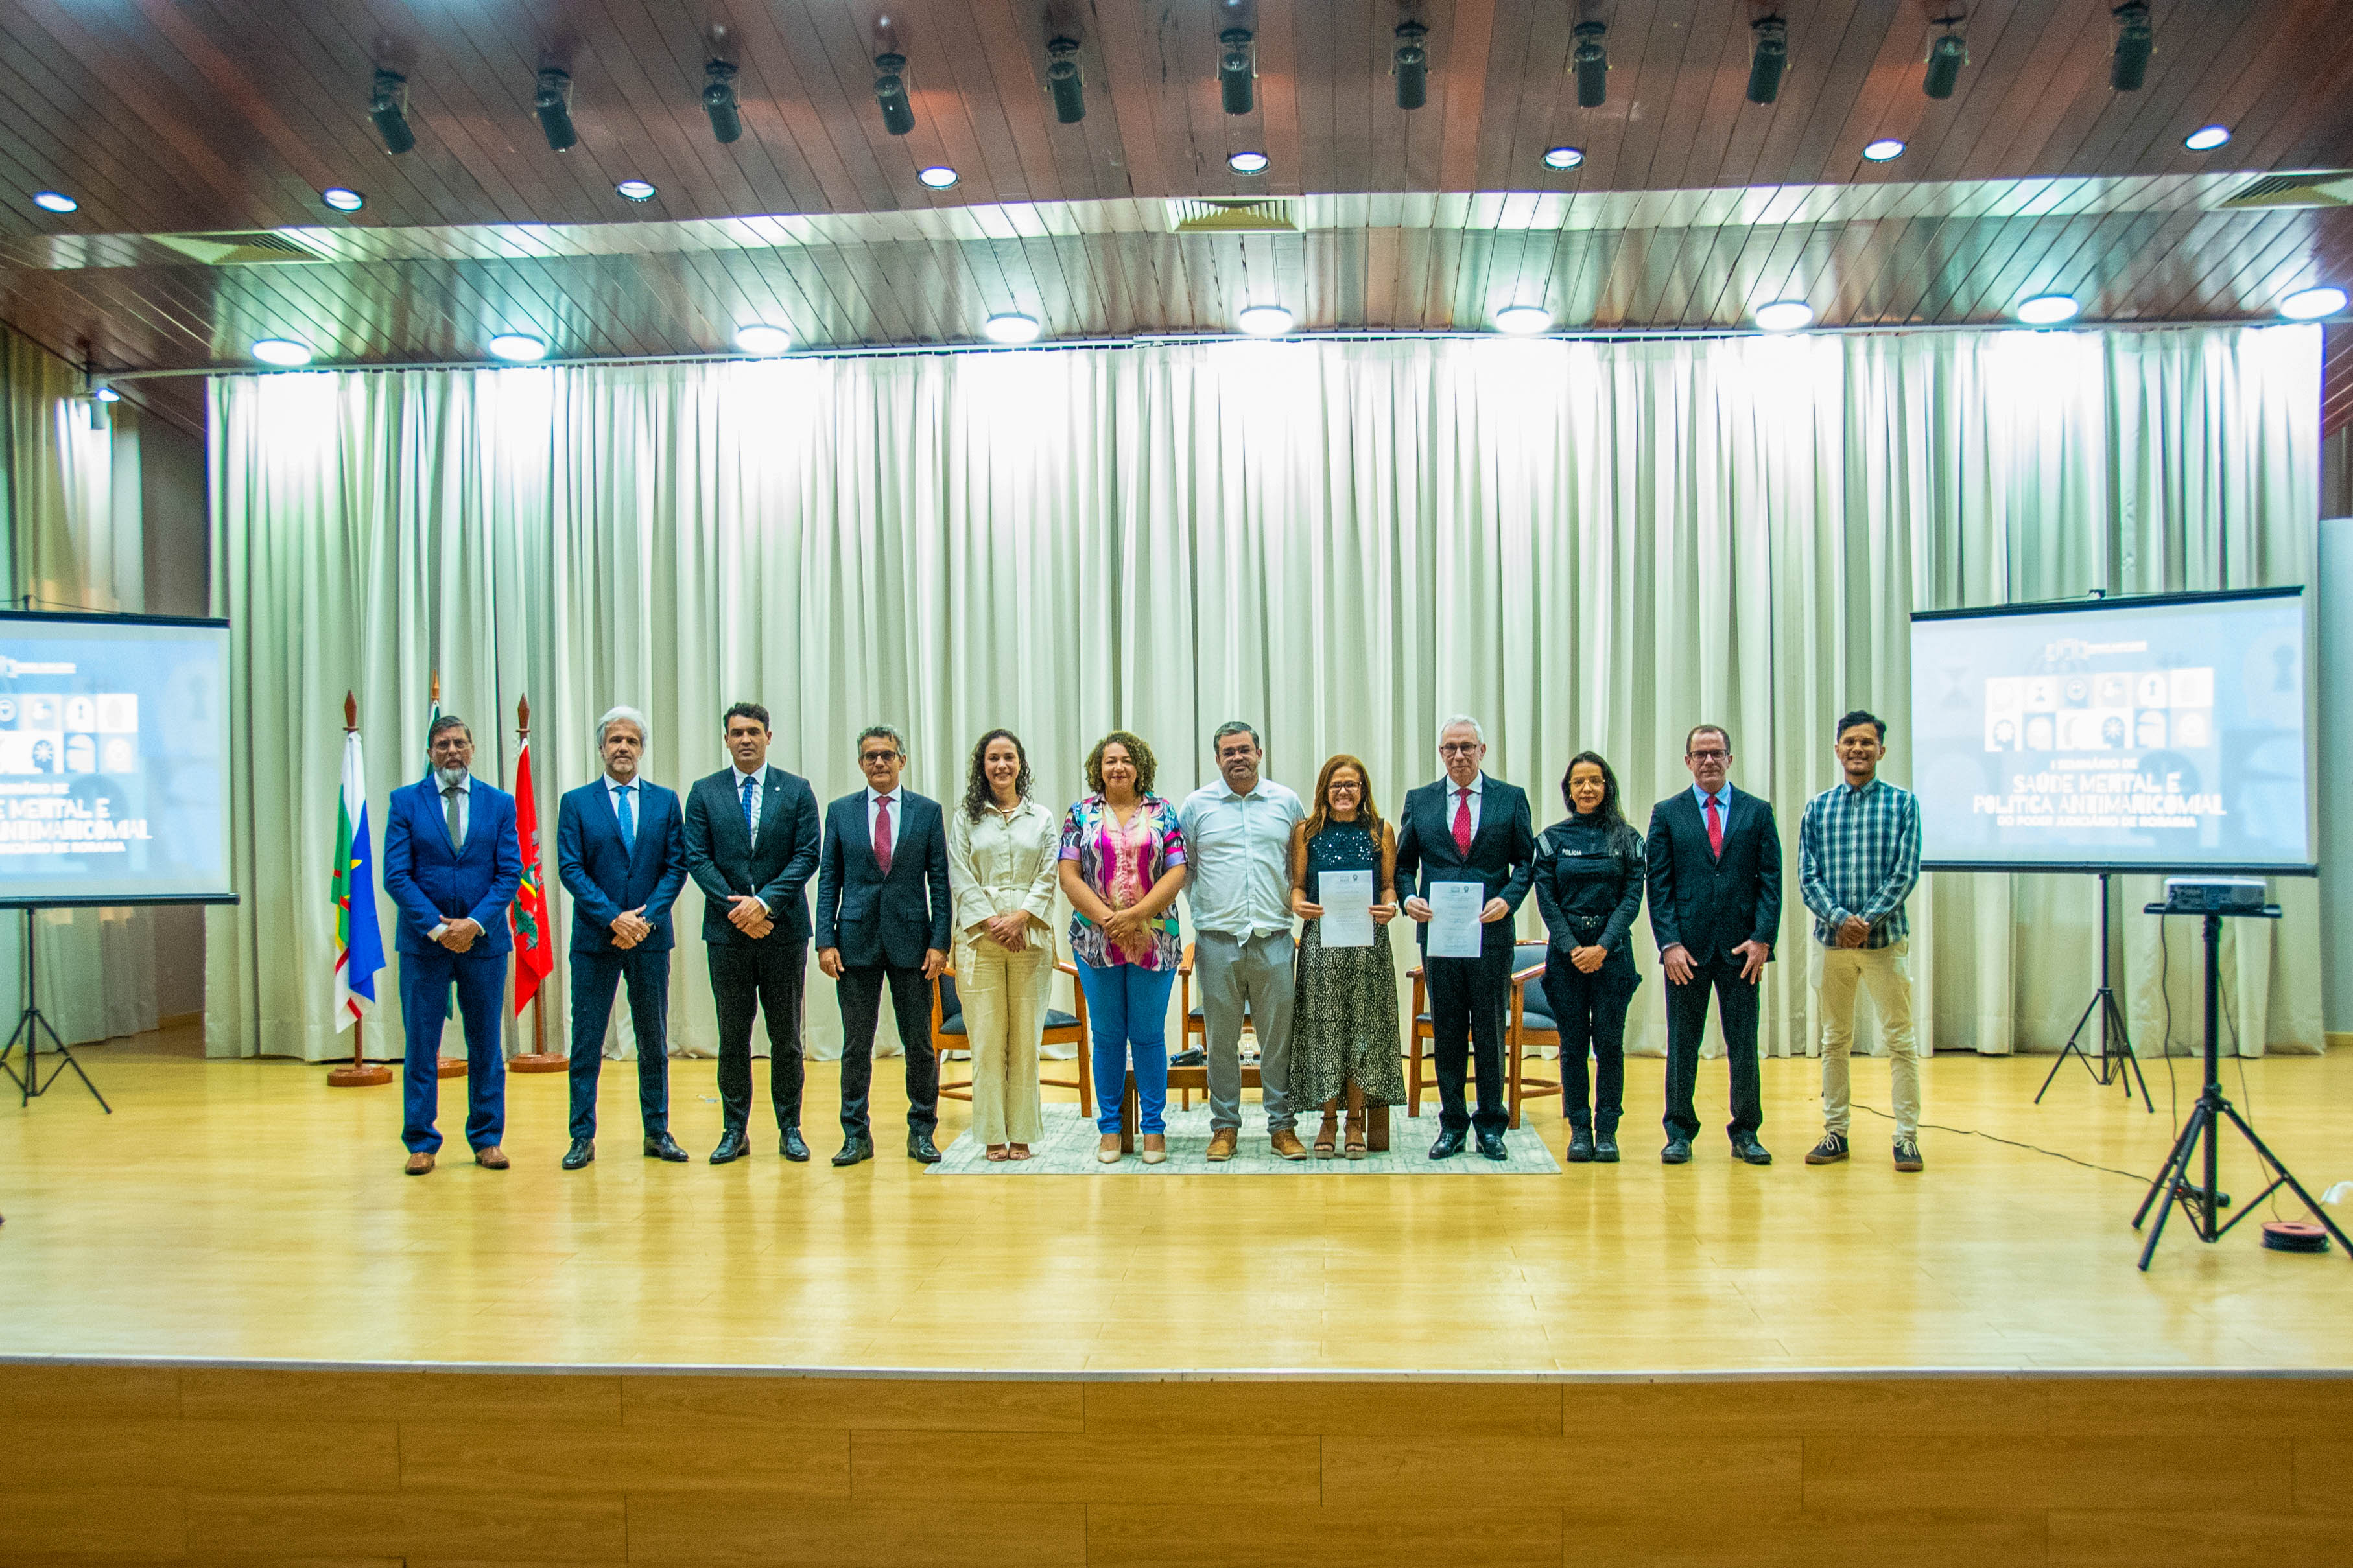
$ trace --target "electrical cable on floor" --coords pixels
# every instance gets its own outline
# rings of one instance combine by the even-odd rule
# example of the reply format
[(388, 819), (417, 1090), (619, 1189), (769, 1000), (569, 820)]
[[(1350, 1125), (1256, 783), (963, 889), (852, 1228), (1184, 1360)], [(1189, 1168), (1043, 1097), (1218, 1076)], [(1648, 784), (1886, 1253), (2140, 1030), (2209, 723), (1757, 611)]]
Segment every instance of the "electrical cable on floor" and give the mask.
[[(2123, 1176), (2144, 1184), (2153, 1184), (2152, 1177), (2094, 1163), (2061, 1152), (2008, 1139), (1981, 1131), (1923, 1122), (1922, 1129), (1982, 1139), (1992, 1142), (2044, 1155), (2097, 1172)], [(1853, 1108), (1889, 1121), (1894, 1121), (1889, 1113), (1870, 1106), (1858, 1104)]]

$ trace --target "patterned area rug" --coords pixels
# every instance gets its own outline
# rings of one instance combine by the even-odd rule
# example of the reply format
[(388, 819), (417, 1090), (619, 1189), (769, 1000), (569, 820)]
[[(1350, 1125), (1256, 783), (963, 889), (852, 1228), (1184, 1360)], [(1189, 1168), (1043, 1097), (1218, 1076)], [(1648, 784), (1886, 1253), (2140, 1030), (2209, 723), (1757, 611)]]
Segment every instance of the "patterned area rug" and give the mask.
[[(1536, 1131), (1525, 1127), (1505, 1133), (1508, 1160), (1493, 1163), (1476, 1154), (1474, 1143), (1464, 1154), (1436, 1162), (1426, 1154), (1440, 1128), (1434, 1112), (1409, 1120), (1401, 1107), (1391, 1109), (1392, 1149), (1359, 1159), (1286, 1161), (1272, 1154), (1256, 1103), (1244, 1104), (1245, 1125), (1237, 1154), (1229, 1161), (1211, 1164), (1205, 1157), (1211, 1131), (1207, 1106), (1183, 1110), (1171, 1107), (1166, 1115), (1168, 1160), (1162, 1165), (1146, 1165), (1134, 1153), (1113, 1165), (1100, 1164), (1096, 1157), (1098, 1135), (1092, 1118), (1081, 1118), (1072, 1105), (1050, 1103), (1044, 1110), (1044, 1141), (1033, 1146), (1034, 1157), (1027, 1162), (989, 1163), (983, 1146), (967, 1131), (959, 1134), (931, 1174), (1010, 1176), (1057, 1174), (1143, 1175), (1197, 1174), (1363, 1175), (1378, 1174), (1454, 1175), (1557, 1174), (1560, 1168)], [(1298, 1124), (1303, 1142), (1312, 1143), (1321, 1116), (1311, 1114)]]

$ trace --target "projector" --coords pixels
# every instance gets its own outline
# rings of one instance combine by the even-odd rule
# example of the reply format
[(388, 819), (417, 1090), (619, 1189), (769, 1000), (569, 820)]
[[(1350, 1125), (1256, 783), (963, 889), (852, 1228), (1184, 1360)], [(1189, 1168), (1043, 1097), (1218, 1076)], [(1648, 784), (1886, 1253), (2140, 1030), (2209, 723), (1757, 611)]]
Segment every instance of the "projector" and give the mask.
[(2165, 882), (2165, 906), (2168, 912), (2200, 914), (2260, 910), (2265, 906), (2265, 883), (2259, 879), (2209, 878), (2171, 878)]

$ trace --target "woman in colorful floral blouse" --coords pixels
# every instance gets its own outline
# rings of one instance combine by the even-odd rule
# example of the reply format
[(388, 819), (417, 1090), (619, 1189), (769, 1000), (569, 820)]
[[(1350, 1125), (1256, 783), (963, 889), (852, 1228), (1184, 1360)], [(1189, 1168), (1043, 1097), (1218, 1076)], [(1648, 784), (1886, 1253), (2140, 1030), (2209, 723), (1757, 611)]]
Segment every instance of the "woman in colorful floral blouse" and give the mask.
[(1120, 1159), (1120, 1108), (1132, 1052), (1141, 1109), (1141, 1157), (1146, 1164), (1165, 1162), (1166, 1015), (1182, 951), (1178, 921), (1170, 910), (1186, 879), (1186, 846), (1175, 806), (1151, 793), (1157, 765), (1149, 746), (1134, 734), (1116, 730), (1096, 743), (1084, 766), (1091, 793), (1066, 814), (1060, 844), (1060, 883), (1074, 910), (1070, 937), (1091, 1019), (1101, 1163), (1114, 1163)]

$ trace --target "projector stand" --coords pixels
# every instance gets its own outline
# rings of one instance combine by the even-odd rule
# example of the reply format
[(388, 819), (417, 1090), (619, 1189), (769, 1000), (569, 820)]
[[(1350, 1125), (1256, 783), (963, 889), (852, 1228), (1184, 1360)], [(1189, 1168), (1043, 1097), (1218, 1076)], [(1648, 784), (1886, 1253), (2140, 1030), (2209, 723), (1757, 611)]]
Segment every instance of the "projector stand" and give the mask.
[[(0, 1051), (0, 1069), (21, 1089), (20, 1106), (28, 1105), (31, 1099), (43, 1095), (69, 1067), (109, 1115), (111, 1109), (37, 1006), (37, 966), (35, 947), (36, 909), (24, 906), (25, 933), (24, 949), (26, 1006), (14, 1032)], [(54, 1054), (61, 1059), (45, 1082), (41, 1078), (37, 1061), (45, 1035)], [(21, 1040), (26, 1050), (25, 1069), (21, 1075), (7, 1061)]]
[[(2203, 1080), (2201, 1093), (2132, 1223), (2137, 1231), (2161, 1197), (2165, 1198), (2137, 1266), (2147, 1270), (2174, 1204), (2179, 1203), (2199, 1240), (2211, 1243), (2249, 1215), (2263, 1199), (2284, 1185), (2289, 1189), (2351, 1258), (2353, 1244), (2221, 1093), (2218, 1063), (2220, 1013), (2219, 942), (2222, 913), (2209, 910), (2203, 916), (2205, 954)], [(2225, 1118), (2253, 1147), (2272, 1181), (2227, 1223), (2217, 1220), (2224, 1200), (2219, 1191), (2219, 1137)], [(2278, 905), (2233, 910), (2234, 915), (2280, 919)], [(2202, 1181), (2192, 1184), (2189, 1169), (2202, 1142)], [(2186, 912), (2151, 902), (2144, 912), (2159, 915)]]
[[(2131, 1045), (2124, 1016), (2109, 984), (2110, 919), (2109, 872), (2099, 872), (2099, 984), (2033, 1101), (2039, 1104), (2070, 1054), (2080, 1059), (2100, 1086), (2121, 1081), (2128, 1101), (2134, 1080), (2137, 1081), (2147, 1112), (2154, 1114), (2153, 1100)], [(2095, 1014), (2099, 1019), (2100, 1051), (2096, 1065), (2079, 1041)]]

